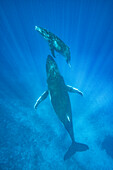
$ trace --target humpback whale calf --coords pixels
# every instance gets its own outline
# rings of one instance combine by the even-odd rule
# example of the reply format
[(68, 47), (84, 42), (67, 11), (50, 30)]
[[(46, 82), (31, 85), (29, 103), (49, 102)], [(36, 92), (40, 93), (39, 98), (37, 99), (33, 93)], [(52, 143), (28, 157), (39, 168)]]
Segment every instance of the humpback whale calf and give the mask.
[(54, 58), (55, 56), (54, 50), (56, 51), (65, 57), (66, 61), (69, 65), (70, 67), (70, 49), (62, 40), (52, 33), (45, 29), (37, 26), (35, 26), (35, 30), (37, 31), (48, 41), (51, 52)]
[(73, 129), (72, 116), (71, 105), (69, 97), (68, 92), (79, 93), (77, 94), (83, 95), (82, 92), (75, 88), (65, 84), (63, 77), (60, 74), (57, 65), (52, 56), (48, 55), (46, 62), (47, 81), (48, 86), (48, 90), (47, 90), (39, 97), (34, 106), (35, 110), (39, 104), (50, 94), (51, 102), (55, 112), (60, 120), (63, 124), (71, 138), (72, 142), (72, 143), (68, 150), (64, 156), (64, 160), (66, 160), (70, 158), (71, 156), (77, 152), (85, 151), (89, 149), (89, 147), (85, 144), (75, 142)]

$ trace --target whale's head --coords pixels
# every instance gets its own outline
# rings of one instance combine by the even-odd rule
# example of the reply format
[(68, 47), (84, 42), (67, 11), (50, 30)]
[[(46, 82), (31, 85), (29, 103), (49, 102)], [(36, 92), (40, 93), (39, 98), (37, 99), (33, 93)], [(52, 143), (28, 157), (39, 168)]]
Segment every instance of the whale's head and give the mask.
[(46, 30), (46, 29), (36, 26), (35, 25), (35, 30), (39, 32), (46, 40), (49, 40), (49, 31)]
[(47, 57), (46, 64), (46, 68), (47, 78), (51, 76), (52, 77), (56, 77), (59, 73), (59, 71), (56, 63), (52, 56), (48, 55)]

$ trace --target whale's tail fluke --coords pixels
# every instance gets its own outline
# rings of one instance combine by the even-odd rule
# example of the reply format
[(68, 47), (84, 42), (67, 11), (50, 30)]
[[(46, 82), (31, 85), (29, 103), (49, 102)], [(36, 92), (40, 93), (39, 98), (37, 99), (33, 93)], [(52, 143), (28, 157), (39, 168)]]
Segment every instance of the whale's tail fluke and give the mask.
[(64, 160), (66, 160), (70, 158), (71, 156), (77, 152), (80, 152), (88, 150), (89, 148), (86, 144), (78, 143), (74, 141), (73, 141), (67, 152), (66, 152), (64, 156)]

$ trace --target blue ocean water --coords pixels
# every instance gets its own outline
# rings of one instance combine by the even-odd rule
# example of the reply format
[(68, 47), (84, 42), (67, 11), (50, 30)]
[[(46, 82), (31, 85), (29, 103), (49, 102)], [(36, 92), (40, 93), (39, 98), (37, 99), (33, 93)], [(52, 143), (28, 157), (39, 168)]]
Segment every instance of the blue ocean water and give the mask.
[[(0, 0), (0, 170), (49, 170), (53, 169), (60, 170), (93, 170), (97, 169), (109, 170), (113, 170), (113, 82), (113, 0), (86, 0), (27, 0)], [(48, 44), (39, 33), (35, 31), (35, 25), (40, 26), (47, 29), (59, 37), (70, 47), (71, 53), (71, 68), (66, 64), (64, 57), (57, 53), (55, 61), (58, 65), (61, 75), (64, 77), (65, 83), (75, 87), (83, 92), (83, 97), (76, 94), (69, 94), (72, 108), (74, 133), (77, 142), (85, 143), (89, 146), (89, 150), (85, 152), (79, 152), (72, 156), (69, 160), (65, 161), (63, 159), (65, 153), (71, 144), (69, 136), (62, 124), (58, 119), (53, 109), (49, 97), (39, 105), (38, 109), (34, 111), (34, 105), (38, 97), (47, 89), (46, 76), (46, 59), (48, 54), (51, 54)]]

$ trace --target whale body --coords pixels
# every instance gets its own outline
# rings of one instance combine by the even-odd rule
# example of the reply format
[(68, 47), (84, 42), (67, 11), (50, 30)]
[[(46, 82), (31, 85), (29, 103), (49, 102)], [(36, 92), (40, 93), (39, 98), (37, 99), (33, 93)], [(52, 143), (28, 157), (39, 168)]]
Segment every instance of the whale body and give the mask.
[(75, 142), (74, 134), (73, 130), (72, 115), (71, 105), (68, 92), (77, 93), (81, 95), (83, 95), (82, 92), (75, 88), (71, 86), (65, 84), (63, 77), (60, 74), (57, 65), (52, 56), (48, 55), (46, 63), (47, 82), (48, 86), (48, 90), (47, 90), (39, 97), (34, 106), (35, 110), (39, 104), (50, 94), (51, 102), (55, 112), (57, 115), (59, 119), (63, 124), (69, 135), (72, 141), (72, 143), (68, 150), (64, 156), (64, 160), (66, 160), (70, 158), (71, 156), (77, 152), (85, 151), (89, 149), (89, 147), (85, 144)]
[(41, 27), (35, 26), (35, 30), (39, 32), (44, 38), (45, 39), (48, 41), (51, 52), (54, 58), (55, 56), (54, 50), (55, 51), (56, 51), (65, 57), (66, 61), (70, 67), (70, 58), (71, 60), (70, 53), (70, 48), (58, 37), (54, 34), (49, 31), (48, 30)]

